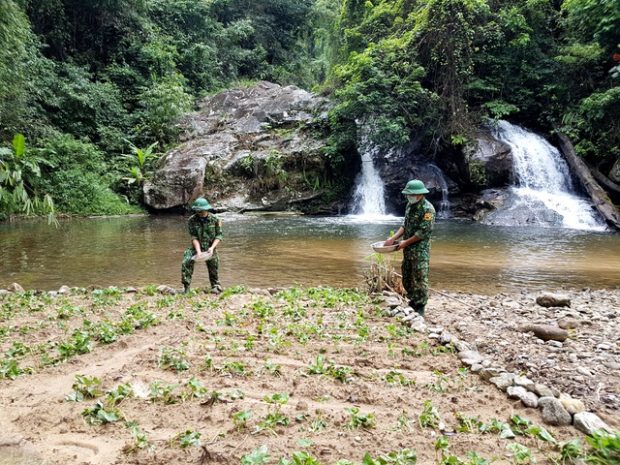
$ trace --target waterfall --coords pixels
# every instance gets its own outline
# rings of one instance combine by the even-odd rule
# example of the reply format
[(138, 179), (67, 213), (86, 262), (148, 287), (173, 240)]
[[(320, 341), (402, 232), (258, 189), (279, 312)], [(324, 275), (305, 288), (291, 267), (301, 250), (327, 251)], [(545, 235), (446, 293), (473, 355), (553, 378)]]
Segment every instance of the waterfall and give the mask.
[(380, 150), (379, 146), (372, 141), (370, 136), (371, 126), (367, 124), (362, 124), (358, 123), (359, 140), (358, 147), (358, 151), (361, 156), (361, 170), (356, 179), (356, 185), (353, 197), (352, 211), (355, 215), (366, 216), (382, 216), (386, 215), (384, 184), (374, 165), (374, 159)]
[(512, 196), (506, 207), (489, 215), (488, 220), (494, 224), (557, 226), (575, 229), (605, 229), (604, 223), (599, 219), (586, 199), (575, 194), (568, 166), (559, 151), (543, 138), (518, 126), (513, 125), (505, 121), (498, 121), (494, 136), (510, 146), (513, 158), (513, 164), (517, 185), (511, 188)]
[(442, 198), (437, 215), (440, 218), (450, 218), (450, 209), (451, 205), (448, 196), (448, 185), (442, 170), (437, 166), (433, 164), (429, 164), (428, 166), (434, 174), (434, 177), (437, 182), (438, 183), (442, 193)]

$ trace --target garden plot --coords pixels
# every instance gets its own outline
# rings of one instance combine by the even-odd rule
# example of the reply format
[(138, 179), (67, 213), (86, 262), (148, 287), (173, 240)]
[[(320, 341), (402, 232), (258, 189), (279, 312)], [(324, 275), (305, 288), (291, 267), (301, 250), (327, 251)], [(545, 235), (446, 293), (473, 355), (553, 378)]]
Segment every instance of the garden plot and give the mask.
[(251, 292), (242, 287), (230, 288), (218, 297), (193, 291), (189, 295), (161, 296), (150, 286), (133, 295), (114, 288), (53, 297), (48, 294), (17, 293), (0, 300), (0, 347), (3, 353), (0, 368), (0, 436), (0, 462), (21, 463), (154, 464), (195, 463), (242, 464), (428, 464), (543, 463), (587, 449), (597, 455), (603, 447), (564, 443), (578, 434), (570, 427), (544, 429), (538, 411), (525, 409), (462, 368), (449, 347), (436, 345), (384, 315), (366, 294), (348, 290), (317, 288)]

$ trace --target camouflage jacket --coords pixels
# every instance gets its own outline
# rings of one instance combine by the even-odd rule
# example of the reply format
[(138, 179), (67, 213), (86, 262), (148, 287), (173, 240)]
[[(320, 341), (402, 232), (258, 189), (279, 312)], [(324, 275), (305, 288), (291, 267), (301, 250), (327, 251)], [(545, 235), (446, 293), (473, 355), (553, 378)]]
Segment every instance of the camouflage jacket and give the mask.
[(210, 213), (207, 217), (201, 217), (198, 215), (192, 215), (188, 221), (188, 230), (193, 239), (198, 239), (203, 250), (209, 248), (215, 239), (222, 239), (223, 237), (221, 225), (221, 222), (216, 215)]
[(424, 199), (414, 204), (408, 204), (406, 210), (404, 224), (403, 223), (404, 233), (402, 239), (405, 240), (415, 235), (421, 240), (404, 249), (404, 254), (405, 258), (420, 258), (428, 260), (430, 249), (430, 240), (435, 218), (435, 210), (432, 204), (428, 200)]

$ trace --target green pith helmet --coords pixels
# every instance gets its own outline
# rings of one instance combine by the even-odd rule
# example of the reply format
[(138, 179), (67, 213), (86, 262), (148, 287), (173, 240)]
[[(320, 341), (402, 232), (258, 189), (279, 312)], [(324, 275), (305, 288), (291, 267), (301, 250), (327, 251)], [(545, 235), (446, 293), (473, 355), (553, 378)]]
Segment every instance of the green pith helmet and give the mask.
[(202, 211), (208, 211), (213, 209), (213, 208), (210, 204), (205, 198), (201, 197), (199, 197), (192, 203), (191, 208), (192, 210), (197, 212)]
[(424, 185), (423, 181), (415, 179), (417, 180), (411, 180), (407, 183), (405, 188), (402, 192), (402, 194), (407, 195), (417, 195), (426, 194), (430, 192)]

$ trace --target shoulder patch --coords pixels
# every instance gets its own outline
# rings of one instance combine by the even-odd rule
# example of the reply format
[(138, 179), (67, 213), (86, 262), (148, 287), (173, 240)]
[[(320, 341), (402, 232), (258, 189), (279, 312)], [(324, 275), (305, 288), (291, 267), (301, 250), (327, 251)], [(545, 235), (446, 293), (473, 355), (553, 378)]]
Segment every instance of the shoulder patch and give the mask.
[(433, 218), (433, 213), (431, 212), (426, 212), (424, 215), (423, 220), (428, 221), (432, 220)]

